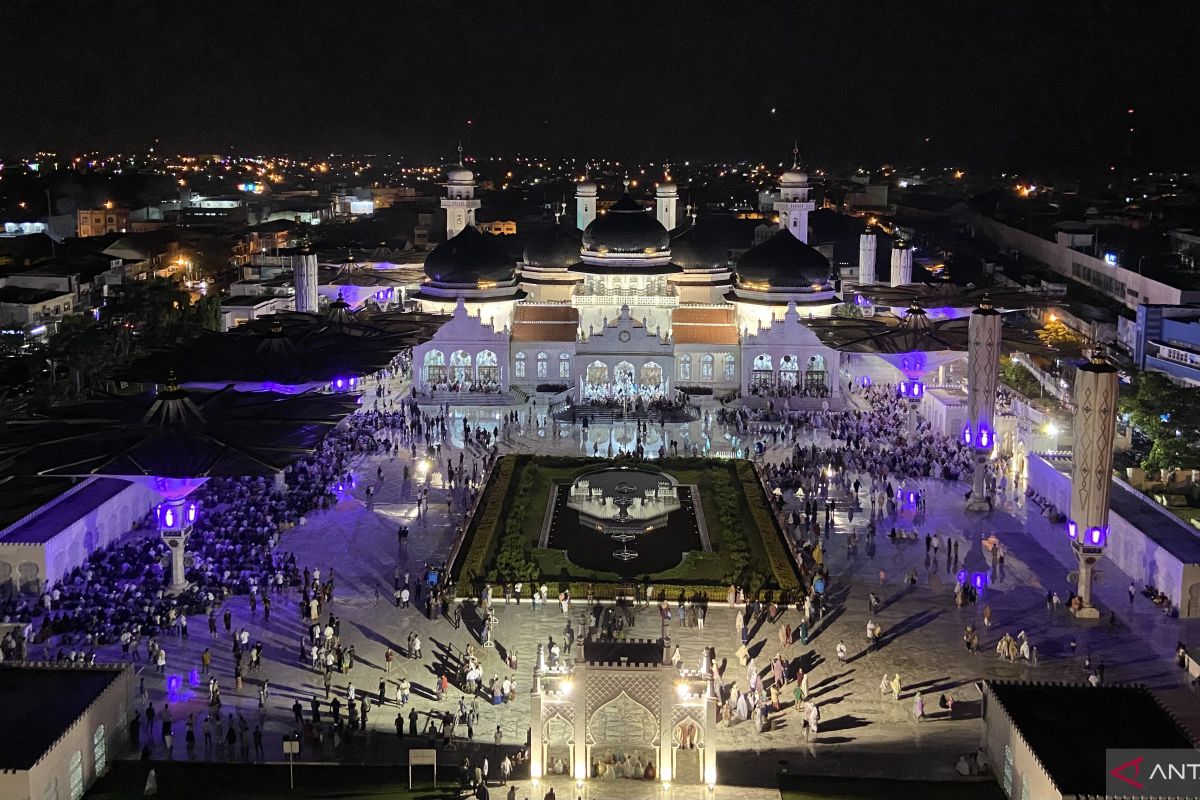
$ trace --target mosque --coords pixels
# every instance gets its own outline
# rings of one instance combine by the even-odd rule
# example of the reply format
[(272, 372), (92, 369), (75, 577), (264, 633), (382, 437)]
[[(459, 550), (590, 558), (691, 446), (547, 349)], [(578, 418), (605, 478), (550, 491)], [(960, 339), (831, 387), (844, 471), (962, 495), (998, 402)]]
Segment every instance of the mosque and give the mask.
[[(794, 166), (779, 180), (778, 228), (733, 261), (692, 212), (680, 218), (679, 189), (668, 179), (656, 186), (651, 209), (626, 191), (615, 203), (601, 211), (597, 184), (588, 179), (576, 185), (574, 225), (561, 220), (528, 243), (518, 264), (495, 237), (477, 230), (474, 217), (481, 205), (472, 171), (460, 165), (449, 170), (441, 204), (446, 213), (447, 239), (430, 252), (424, 263), (425, 280), (413, 297), (422, 310), (455, 314), (432, 340), (414, 349), (415, 382), (427, 391), (505, 392), (512, 388), (563, 387), (576, 403), (623, 403), (672, 398), (678, 389), (837, 400), (842, 390), (841, 354), (820, 342), (805, 321), (832, 315), (843, 302), (840, 281), (827, 256), (809, 243), (809, 215), (815, 209), (808, 174)], [(875, 233), (868, 230), (860, 240), (860, 282), (875, 282)], [(892, 254), (892, 282), (911, 282), (911, 251), (898, 241)]]

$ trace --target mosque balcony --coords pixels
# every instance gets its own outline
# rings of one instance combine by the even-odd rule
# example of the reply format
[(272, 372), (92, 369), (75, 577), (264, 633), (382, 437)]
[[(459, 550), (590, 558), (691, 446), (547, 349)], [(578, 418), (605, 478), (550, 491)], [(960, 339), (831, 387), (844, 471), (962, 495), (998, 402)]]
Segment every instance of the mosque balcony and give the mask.
[(629, 293), (593, 294), (575, 293), (570, 300), (573, 307), (619, 307), (625, 304), (631, 307), (649, 307), (674, 308), (679, 305), (679, 298), (677, 293), (667, 294), (645, 294)]

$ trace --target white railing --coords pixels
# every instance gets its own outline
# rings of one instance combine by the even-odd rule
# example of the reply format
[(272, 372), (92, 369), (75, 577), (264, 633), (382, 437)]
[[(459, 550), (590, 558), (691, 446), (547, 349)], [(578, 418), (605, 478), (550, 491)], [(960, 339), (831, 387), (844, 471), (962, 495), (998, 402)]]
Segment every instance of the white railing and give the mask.
[(577, 294), (572, 297), (572, 306), (609, 306), (618, 307), (622, 305), (648, 307), (662, 307), (673, 308), (679, 305), (679, 296), (671, 295), (604, 294)]

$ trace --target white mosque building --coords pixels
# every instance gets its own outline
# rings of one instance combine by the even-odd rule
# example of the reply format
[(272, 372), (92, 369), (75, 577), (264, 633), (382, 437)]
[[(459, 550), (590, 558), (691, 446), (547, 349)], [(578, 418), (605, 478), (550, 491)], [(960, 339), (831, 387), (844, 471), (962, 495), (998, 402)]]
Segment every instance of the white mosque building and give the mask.
[(841, 391), (839, 352), (821, 344), (804, 320), (827, 316), (842, 302), (828, 258), (809, 244), (808, 215), (814, 208), (808, 175), (795, 166), (780, 177), (779, 231), (731, 262), (691, 214), (680, 220), (678, 188), (668, 179), (656, 186), (653, 209), (644, 207), (627, 190), (610, 208), (598, 210), (598, 186), (589, 180), (577, 184), (575, 225), (560, 221), (527, 244), (521, 262), (514, 263), (497, 240), (475, 227), (475, 211), (480, 207), (473, 172), (460, 165), (448, 171), (444, 206), (448, 239), (430, 252), (424, 263), (425, 280), (414, 298), (423, 310), (453, 312), (457, 318), (413, 352), (417, 384), (427, 391), (505, 391), (517, 386), (531, 393), (541, 387), (567, 387), (576, 402), (668, 398), (683, 387), (794, 397), (838, 397)]

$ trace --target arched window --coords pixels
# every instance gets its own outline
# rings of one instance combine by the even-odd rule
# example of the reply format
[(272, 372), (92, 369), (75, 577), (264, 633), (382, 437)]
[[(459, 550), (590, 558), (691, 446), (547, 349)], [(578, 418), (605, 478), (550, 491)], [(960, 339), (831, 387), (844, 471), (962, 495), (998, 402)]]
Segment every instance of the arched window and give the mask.
[(775, 377), (773, 369), (773, 362), (772, 357), (768, 354), (758, 354), (753, 361), (753, 367), (751, 377), (751, 387), (757, 389), (770, 389), (774, 387), (775, 383)]
[(569, 380), (571, 376), (571, 356), (567, 353), (562, 353), (559, 357), (559, 379)]
[(707, 353), (701, 357), (701, 379), (704, 381), (712, 381), (714, 373), (714, 355)]
[(734, 355), (730, 354), (726, 354), (724, 357), (724, 381), (732, 381), (736, 379), (736, 361)]
[(544, 352), (539, 352), (537, 355), (537, 376), (540, 380), (546, 378), (548, 373), (548, 355)]
[(691, 372), (692, 360), (690, 354), (682, 354), (679, 358), (679, 378), (682, 380), (691, 380)]
[(526, 378), (526, 356), (524, 352), (517, 352), (515, 356), (514, 365), (514, 373), (517, 378)]
[(656, 387), (660, 386), (663, 380), (663, 371), (661, 366), (654, 362), (649, 362), (641, 366), (639, 373), (639, 382), (644, 387)]

